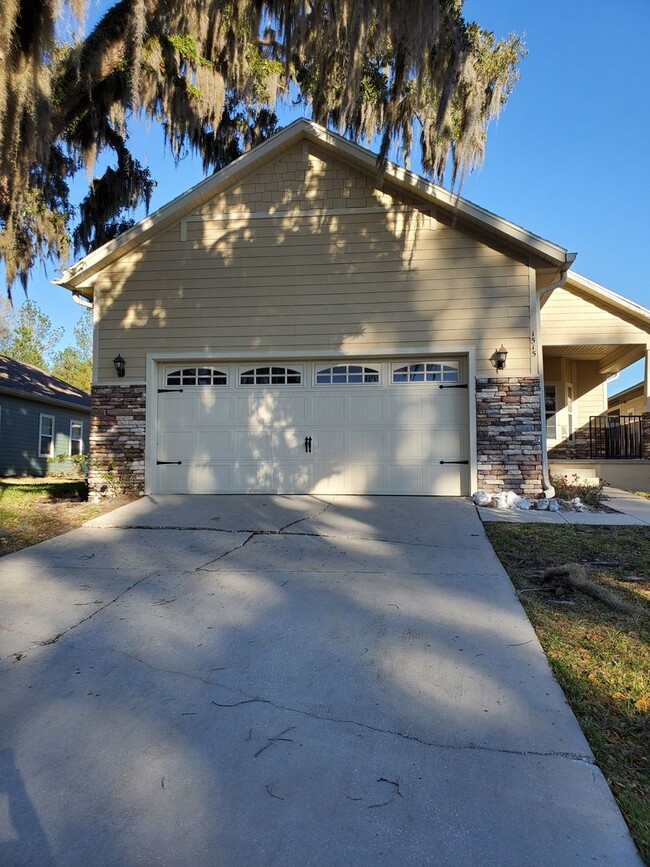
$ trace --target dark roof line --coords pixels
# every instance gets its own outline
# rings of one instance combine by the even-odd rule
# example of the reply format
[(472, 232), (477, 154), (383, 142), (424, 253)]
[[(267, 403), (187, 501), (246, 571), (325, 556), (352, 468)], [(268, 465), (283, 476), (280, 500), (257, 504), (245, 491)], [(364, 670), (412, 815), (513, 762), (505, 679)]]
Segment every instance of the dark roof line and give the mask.
[(0, 388), (3, 392), (35, 398), (41, 401), (67, 405), (90, 410), (90, 395), (32, 365), (12, 359), (7, 356), (0, 355)]

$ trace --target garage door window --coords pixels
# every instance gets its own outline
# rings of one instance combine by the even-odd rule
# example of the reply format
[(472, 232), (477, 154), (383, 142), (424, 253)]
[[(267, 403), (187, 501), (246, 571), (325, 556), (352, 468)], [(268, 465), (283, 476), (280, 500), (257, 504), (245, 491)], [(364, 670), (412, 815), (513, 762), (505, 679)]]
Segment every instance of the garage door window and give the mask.
[(316, 374), (316, 385), (344, 384), (379, 384), (379, 370), (361, 365), (338, 365), (325, 368), (317, 369)]
[(212, 368), (202, 367), (192, 367), (173, 371), (167, 374), (166, 381), (166, 386), (174, 386), (178, 385), (191, 386), (227, 386), (227, 374), (223, 371)]
[(392, 372), (392, 382), (396, 384), (413, 382), (418, 383), (432, 383), (459, 382), (459, 362), (446, 361), (444, 362), (416, 362), (405, 365), (394, 365)]
[(300, 385), (302, 382), (301, 370), (276, 366), (271, 367), (265, 366), (244, 370), (240, 372), (240, 385), (244, 386), (267, 385)]

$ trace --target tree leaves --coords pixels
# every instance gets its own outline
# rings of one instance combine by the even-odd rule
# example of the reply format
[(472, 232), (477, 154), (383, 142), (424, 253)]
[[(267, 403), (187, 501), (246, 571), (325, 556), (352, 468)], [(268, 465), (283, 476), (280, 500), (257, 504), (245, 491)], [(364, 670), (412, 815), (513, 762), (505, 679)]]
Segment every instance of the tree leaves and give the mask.
[[(138, 113), (162, 125), (170, 151), (177, 161), (187, 148), (201, 155), (206, 173), (218, 169), (277, 130), (274, 101), (296, 96), (315, 120), (360, 141), (381, 136), (379, 170), (393, 144), (398, 144), (407, 161), (415, 135), (419, 136), (424, 170), (440, 182), (449, 166), (453, 183), (483, 160), (487, 125), (503, 105), (517, 77), (517, 64), (524, 51), (519, 37), (512, 35), (502, 41), (462, 18), (462, 0), (296, 0), (120, 0), (108, 3), (105, 15), (83, 40), (57, 44), (56, 20), (66, 9), (62, 0), (6, 0), (0, 9), (0, 120), (0, 255), (4, 259), (8, 286), (19, 276), (24, 285), (35, 260), (66, 257), (71, 234), (76, 250), (89, 251), (124, 229), (136, 207), (149, 201), (155, 180), (129, 151), (128, 119)], [(91, 184), (74, 227), (69, 199), (70, 180), (84, 166), (90, 178), (98, 153), (112, 153), (114, 162)], [(81, 0), (75, 0), (66, 13), (80, 16)]]

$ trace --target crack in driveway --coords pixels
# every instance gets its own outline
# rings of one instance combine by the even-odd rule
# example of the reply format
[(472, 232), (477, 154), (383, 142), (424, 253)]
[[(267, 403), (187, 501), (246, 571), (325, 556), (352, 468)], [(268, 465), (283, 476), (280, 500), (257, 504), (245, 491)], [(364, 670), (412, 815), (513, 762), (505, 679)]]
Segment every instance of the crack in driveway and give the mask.
[(457, 745), (427, 740), (421, 737), (396, 730), (384, 728), (362, 721), (318, 714), (303, 708), (282, 704), (273, 700), (250, 694), (239, 688), (231, 686), (184, 671), (166, 669), (155, 666), (136, 656), (113, 648), (112, 652), (129, 658), (150, 670), (163, 674), (182, 677), (197, 681), (209, 687), (214, 687), (242, 695), (243, 699), (229, 704), (210, 700), (211, 704), (219, 708), (230, 709), (250, 704), (263, 704), (285, 712), (297, 714), (319, 721), (358, 727), (374, 733), (387, 735), (419, 744), (431, 748), (452, 751), (474, 751), (527, 757), (558, 758), (576, 761), (597, 768), (595, 760), (586, 754), (557, 751), (520, 750), (485, 746), (473, 743), (461, 745)]
[(102, 605), (86, 617), (69, 626), (54, 636), (45, 640), (34, 642), (30, 648), (14, 651), (1, 659), (9, 659), (17, 657), (21, 658), (31, 651), (41, 647), (45, 647), (53, 645), (62, 637), (87, 622), (112, 605), (136, 587), (145, 581), (162, 573), (156, 570), (140, 578), (126, 588), (115, 597)]

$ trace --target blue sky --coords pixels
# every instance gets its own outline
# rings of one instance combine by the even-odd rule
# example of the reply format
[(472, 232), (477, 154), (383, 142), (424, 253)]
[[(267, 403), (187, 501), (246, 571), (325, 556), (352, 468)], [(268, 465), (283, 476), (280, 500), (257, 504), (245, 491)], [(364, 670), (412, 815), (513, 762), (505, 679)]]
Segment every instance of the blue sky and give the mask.
[[(529, 54), (521, 63), (521, 78), (501, 116), (489, 129), (485, 165), (463, 183), (462, 196), (578, 254), (574, 270), (650, 308), (650, 262), (648, 258), (650, 179), (650, 119), (647, 108), (650, 85), (650, 55), (647, 50), (647, 34), (650, 30), (650, 0), (486, 0), (465, 0), (465, 15), (502, 36), (513, 31), (524, 35)], [(169, 156), (164, 156), (160, 131), (141, 128), (134, 133), (133, 141), (141, 159), (147, 161), (159, 183), (153, 197), (152, 211), (202, 178), (200, 160), (188, 157), (175, 169)], [(28, 292), (57, 325), (64, 325), (69, 342), (79, 311), (66, 291), (51, 285), (44, 273), (36, 273)], [(633, 372), (623, 374), (609, 391), (617, 391), (642, 377), (638, 364)], [(96, 0), (90, 7), (91, 22), (107, 4)], [(21, 289), (15, 289), (16, 302), (21, 301)], [(288, 121), (299, 115), (284, 111)]]

